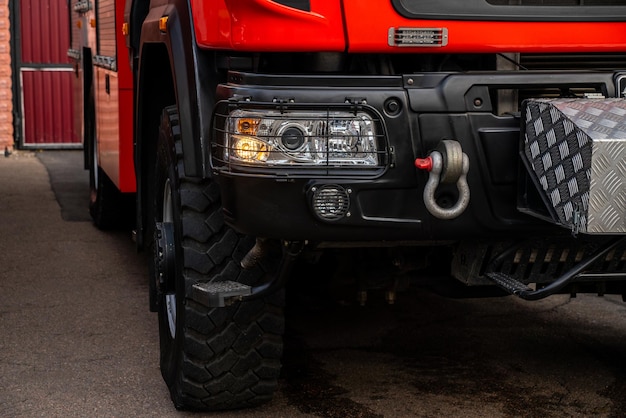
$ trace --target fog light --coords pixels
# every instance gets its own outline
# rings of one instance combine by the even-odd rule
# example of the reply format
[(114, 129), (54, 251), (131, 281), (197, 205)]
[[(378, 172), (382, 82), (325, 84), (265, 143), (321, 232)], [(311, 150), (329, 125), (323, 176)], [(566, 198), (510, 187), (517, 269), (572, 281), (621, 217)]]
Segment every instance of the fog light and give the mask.
[(349, 215), (350, 200), (348, 191), (340, 185), (324, 185), (322, 186), (313, 188), (312, 205), (313, 210), (316, 215), (323, 220), (334, 221)]

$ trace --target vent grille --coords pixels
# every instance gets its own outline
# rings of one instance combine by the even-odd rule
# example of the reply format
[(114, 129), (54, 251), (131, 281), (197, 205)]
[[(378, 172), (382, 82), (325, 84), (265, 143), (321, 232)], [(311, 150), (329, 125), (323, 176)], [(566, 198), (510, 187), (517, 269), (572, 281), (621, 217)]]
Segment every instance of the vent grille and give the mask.
[(445, 28), (395, 28), (391, 27), (388, 32), (388, 42), (389, 46), (402, 47), (442, 47), (448, 45), (448, 30)]
[(334, 221), (339, 220), (349, 215), (350, 200), (349, 195), (349, 191), (343, 187), (338, 185), (322, 185), (324, 186), (312, 188), (313, 195), (312, 198), (312, 205), (313, 211), (320, 219), (328, 221)]

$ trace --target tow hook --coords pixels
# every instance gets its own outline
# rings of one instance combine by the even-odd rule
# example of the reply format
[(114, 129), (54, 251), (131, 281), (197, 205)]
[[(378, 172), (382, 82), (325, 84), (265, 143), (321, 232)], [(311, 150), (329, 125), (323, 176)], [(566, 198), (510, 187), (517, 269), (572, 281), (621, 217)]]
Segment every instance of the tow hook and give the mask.
[[(425, 205), (430, 214), (437, 218), (445, 220), (453, 219), (461, 215), (468, 206), (470, 198), (470, 192), (466, 177), (469, 170), (469, 157), (463, 152), (459, 142), (452, 140), (443, 140), (434, 152), (433, 150), (426, 158), (419, 158), (415, 160), (415, 166), (421, 170), (425, 170), (429, 172), (429, 177), (424, 189), (423, 196)], [(455, 182), (459, 194), (458, 199), (452, 207), (446, 208), (441, 207), (436, 201), (435, 194), (437, 187), (441, 184), (454, 184)]]

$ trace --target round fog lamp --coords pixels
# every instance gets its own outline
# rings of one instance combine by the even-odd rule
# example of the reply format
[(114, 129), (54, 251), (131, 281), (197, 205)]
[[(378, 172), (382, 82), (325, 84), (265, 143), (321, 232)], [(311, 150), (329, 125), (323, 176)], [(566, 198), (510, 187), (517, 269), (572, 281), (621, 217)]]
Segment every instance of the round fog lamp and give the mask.
[(347, 190), (341, 186), (337, 185), (325, 185), (313, 188), (312, 203), (312, 208), (314, 213), (323, 220), (332, 221), (338, 220), (344, 217), (349, 213), (350, 200)]

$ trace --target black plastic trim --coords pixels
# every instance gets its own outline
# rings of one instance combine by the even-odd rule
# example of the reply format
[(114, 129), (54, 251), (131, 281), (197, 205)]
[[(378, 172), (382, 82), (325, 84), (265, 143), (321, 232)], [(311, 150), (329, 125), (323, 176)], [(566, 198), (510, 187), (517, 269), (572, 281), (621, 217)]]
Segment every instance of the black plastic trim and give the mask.
[[(218, 74), (213, 53), (200, 50), (195, 41), (192, 17), (188, 0), (171, 0), (165, 11), (168, 17), (167, 32), (163, 33), (159, 28), (158, 21), (164, 12), (155, 6), (148, 10), (146, 0), (136, 0), (137, 4), (133, 4), (131, 10), (138, 15), (134, 19), (135, 31), (144, 13), (146, 18), (141, 23), (140, 41), (138, 46), (139, 56), (133, 59), (138, 65), (134, 66), (136, 111), (135, 118), (135, 169), (137, 176), (137, 199), (140, 205), (145, 204), (144, 197), (146, 193), (142, 186), (151, 180), (142, 177), (148, 169), (149, 161), (141, 162), (145, 149), (149, 149), (149, 144), (144, 148), (142, 141), (148, 144), (151, 139), (146, 137), (143, 124), (144, 106), (150, 107), (145, 102), (155, 98), (160, 101), (167, 100), (158, 92), (146, 92), (141, 89), (144, 79), (154, 83), (154, 71), (147, 67), (144, 58), (144, 47), (148, 44), (149, 50), (154, 51), (154, 45), (161, 45), (167, 50), (170, 68), (159, 67), (159, 71), (170, 71), (179, 114), (182, 140), (184, 169), (186, 177), (206, 177), (211, 175), (205, 157), (208, 153), (206, 149), (215, 97), (216, 84), (225, 77)], [(138, 206), (137, 217), (137, 243), (141, 249), (143, 237), (143, 208)], [(166, 107), (175, 103), (159, 103)], [(132, 35), (131, 42), (135, 41), (137, 35)]]
[[(616, 95), (615, 79), (618, 71), (502, 71), (462, 73), (419, 73), (380, 78), (364, 76), (291, 76), (234, 72), (229, 74), (228, 83), (218, 85), (218, 96), (223, 106), (312, 106), (347, 106), (364, 101), (379, 113), (385, 130), (390, 159), (387, 169), (373, 176), (326, 173), (302, 173), (287, 169), (240, 170), (214, 168), (214, 178), (221, 188), (226, 222), (240, 232), (255, 236), (293, 240), (329, 241), (402, 240), (442, 240), (495, 236), (553, 235), (562, 233), (562, 228), (522, 213), (517, 208), (519, 166), (518, 144), (520, 122), (519, 115), (498, 115), (490, 97), (495, 90), (506, 89), (589, 87), (612, 98)], [(422, 193), (428, 175), (415, 169), (414, 160), (426, 156), (443, 139), (457, 139), (471, 160), (468, 182), (472, 191), (472, 202), (466, 212), (455, 220), (443, 222), (433, 218), (424, 208)], [(313, 214), (308, 197), (311, 188), (333, 183), (350, 191), (350, 215), (331, 222), (321, 220)], [(399, 103), (401, 112), (391, 115), (385, 112), (385, 103), (391, 98)], [(443, 199), (454, 199), (456, 186), (442, 187), (437, 191)], [(218, 116), (214, 124), (217, 131), (224, 122)], [(354, 103), (348, 98), (361, 98)]]
[(367, 87), (385, 87), (389, 88), (402, 87), (402, 79), (398, 76), (361, 76), (349, 77), (342, 75), (308, 75), (304, 76), (300, 75), (284, 75), (251, 73), (231, 71), (228, 75), (228, 82), (234, 85), (255, 85), (273, 87), (318, 87), (322, 86), (327, 87), (340, 87), (344, 88), (369, 86)]
[[(548, 87), (546, 86), (569, 88), (588, 86), (593, 86), (608, 97), (617, 97), (613, 71), (516, 71), (502, 72), (438, 73), (424, 73), (404, 76), (405, 86), (408, 90), (412, 109), (417, 112), (443, 112), (488, 111), (492, 110), (492, 104), (489, 95), (489, 89), (526, 89), (534, 87)], [(435, 88), (439, 89), (441, 94), (433, 96), (431, 91)], [(481, 106), (474, 106), (475, 99), (480, 99)]]

